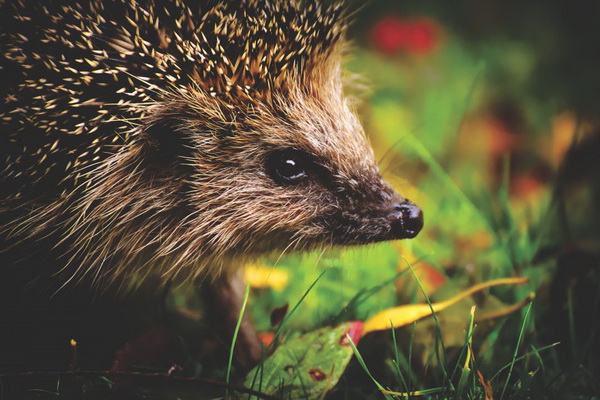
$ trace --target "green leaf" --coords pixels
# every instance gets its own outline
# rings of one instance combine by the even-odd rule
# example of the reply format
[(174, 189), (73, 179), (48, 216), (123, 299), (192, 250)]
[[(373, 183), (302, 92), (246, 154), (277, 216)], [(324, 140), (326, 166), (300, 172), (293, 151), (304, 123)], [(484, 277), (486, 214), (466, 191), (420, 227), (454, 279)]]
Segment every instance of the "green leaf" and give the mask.
[[(348, 322), (335, 327), (322, 328), (289, 340), (283, 343), (262, 365), (262, 378), (260, 391), (266, 394), (286, 399), (316, 399), (320, 398), (337, 383), (353, 355), (353, 353), (345, 334), (354, 335), (362, 330), (362, 322)], [(248, 373), (245, 384), (247, 387), (251, 387), (257, 372), (253, 370)]]

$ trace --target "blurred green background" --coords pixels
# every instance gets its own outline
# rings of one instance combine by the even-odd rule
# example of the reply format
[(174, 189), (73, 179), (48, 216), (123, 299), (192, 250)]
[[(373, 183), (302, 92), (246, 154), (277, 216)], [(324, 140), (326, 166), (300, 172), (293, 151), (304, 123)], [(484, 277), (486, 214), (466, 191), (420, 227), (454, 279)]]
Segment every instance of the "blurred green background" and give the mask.
[[(385, 178), (424, 210), (425, 228), (415, 240), (309, 254), (267, 258), (248, 270), (246, 276), (253, 286), (252, 311), (259, 328), (269, 337), (271, 311), (285, 304), (295, 304), (319, 275), (326, 271), (285, 326), (290, 336), (334, 322), (367, 318), (382, 309), (408, 303), (425, 301), (413, 275), (404, 271), (410, 262), (431, 300), (445, 299), (478, 282), (500, 277), (523, 276), (531, 279), (528, 285), (491, 290), (467, 300), (438, 317), (448, 361), (453, 359), (452, 349), (463, 346), (470, 305), (477, 305), (476, 319), (524, 299), (531, 292), (537, 296), (526, 322), (523, 310), (503, 319), (481, 321), (474, 337), (474, 355), (482, 372), (489, 378), (510, 362), (519, 339), (519, 355), (556, 342), (562, 343), (542, 353), (526, 356), (510, 382), (516, 395), (529, 396), (537, 390), (541, 399), (559, 389), (565, 396), (598, 395), (598, 362), (589, 354), (600, 354), (597, 343), (599, 314), (600, 236), (599, 192), (600, 150), (597, 112), (600, 102), (600, 2), (580, 1), (523, 2), (488, 0), (476, 1), (460, 0), (449, 2), (423, 0), (354, 2), (355, 22), (350, 31), (352, 43), (347, 56), (348, 89), (374, 148)], [(397, 331), (398, 342), (410, 340), (416, 361), (406, 372), (417, 386), (438, 385), (443, 380), (434, 352), (435, 326), (433, 320), (418, 323), (416, 327)], [(361, 344), (376, 375), (393, 387), (389, 365), (392, 358), (388, 335), (371, 335)], [(374, 295), (351, 301), (361, 291), (383, 284)], [(348, 379), (355, 385), (362, 371), (350, 368)]]

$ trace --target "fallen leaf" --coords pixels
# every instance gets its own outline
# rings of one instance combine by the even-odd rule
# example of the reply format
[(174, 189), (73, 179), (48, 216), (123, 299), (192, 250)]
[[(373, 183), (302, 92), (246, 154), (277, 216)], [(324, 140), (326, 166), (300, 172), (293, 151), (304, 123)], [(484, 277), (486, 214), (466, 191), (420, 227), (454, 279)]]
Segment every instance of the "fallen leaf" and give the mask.
[(353, 341), (359, 341), (363, 323), (355, 321), (342, 324), (335, 327), (325, 327), (289, 340), (280, 345), (271, 356), (247, 375), (245, 386), (279, 398), (294, 399), (321, 399), (325, 393), (335, 386), (353, 355), (353, 351), (347, 338), (349, 335)]
[(439, 312), (455, 304), (461, 300), (477, 292), (494, 286), (503, 285), (513, 285), (527, 283), (528, 278), (504, 278), (485, 282), (478, 284), (447, 300), (430, 304), (410, 304), (387, 309), (379, 312), (365, 321), (363, 334), (381, 330), (386, 330), (392, 327), (397, 328), (414, 322), (431, 315), (434, 312)]

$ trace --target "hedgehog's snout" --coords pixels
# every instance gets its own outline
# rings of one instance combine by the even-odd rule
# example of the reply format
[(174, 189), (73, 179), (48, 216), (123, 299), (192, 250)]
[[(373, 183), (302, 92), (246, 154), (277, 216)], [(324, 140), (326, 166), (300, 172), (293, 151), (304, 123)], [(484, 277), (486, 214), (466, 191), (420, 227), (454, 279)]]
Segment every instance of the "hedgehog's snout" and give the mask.
[(395, 239), (408, 239), (416, 237), (423, 227), (424, 222), (423, 213), (420, 208), (409, 200), (406, 199), (401, 202), (393, 202), (390, 207), (391, 210), (388, 215), (388, 219), (390, 223), (390, 235)]
[(365, 204), (363, 208), (344, 210), (329, 222), (333, 232), (329, 232), (328, 239), (340, 244), (362, 244), (401, 239), (411, 239), (417, 236), (423, 228), (424, 222), (423, 212), (417, 205), (401, 196), (386, 184), (386, 188), (376, 194), (376, 198)]

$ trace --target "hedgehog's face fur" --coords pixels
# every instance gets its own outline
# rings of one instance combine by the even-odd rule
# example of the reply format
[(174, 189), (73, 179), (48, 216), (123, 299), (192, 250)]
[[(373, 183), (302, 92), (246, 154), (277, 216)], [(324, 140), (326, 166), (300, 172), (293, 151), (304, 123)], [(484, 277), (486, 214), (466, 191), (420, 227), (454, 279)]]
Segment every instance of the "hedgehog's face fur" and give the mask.
[(15, 150), (1, 174), (15, 189), (8, 197), (23, 214), (14, 220), (17, 234), (46, 238), (60, 237), (76, 270), (70, 279), (92, 276), (101, 281), (158, 273), (165, 281), (214, 275), (240, 264), (239, 259), (269, 252), (343, 244), (359, 244), (414, 237), (422, 227), (422, 213), (383, 181), (362, 129), (343, 95), (340, 64), (346, 21), (341, 5), (321, 6), (318, 1), (246, 0), (239, 2), (206, 0), (194, 11), (179, 0), (110, 0), (88, 0), (69, 6), (57, 0), (29, 6), (24, 1), (4, 2), (9, 32), (0, 36), (5, 62), (17, 75), (14, 85), (9, 82), (8, 110), (0, 119), (10, 133), (7, 144)]

